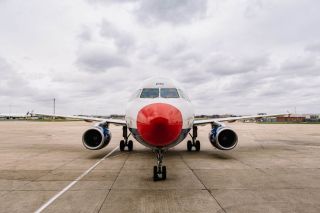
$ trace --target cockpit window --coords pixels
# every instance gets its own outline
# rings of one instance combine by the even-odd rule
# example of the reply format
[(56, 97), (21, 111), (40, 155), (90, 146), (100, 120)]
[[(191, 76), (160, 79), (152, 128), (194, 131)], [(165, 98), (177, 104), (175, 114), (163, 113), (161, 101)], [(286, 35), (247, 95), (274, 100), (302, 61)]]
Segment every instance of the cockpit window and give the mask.
[(139, 97), (142, 90), (143, 89), (140, 89), (135, 92), (134, 93), (130, 98), (130, 100), (131, 100), (135, 99)]
[(179, 96), (178, 92), (176, 88), (161, 88), (160, 91), (160, 96), (163, 98), (179, 98)]
[(140, 98), (158, 98), (159, 96), (159, 88), (144, 88), (141, 93)]
[(184, 99), (188, 101), (190, 101), (189, 97), (180, 89), (178, 89), (180, 96)]

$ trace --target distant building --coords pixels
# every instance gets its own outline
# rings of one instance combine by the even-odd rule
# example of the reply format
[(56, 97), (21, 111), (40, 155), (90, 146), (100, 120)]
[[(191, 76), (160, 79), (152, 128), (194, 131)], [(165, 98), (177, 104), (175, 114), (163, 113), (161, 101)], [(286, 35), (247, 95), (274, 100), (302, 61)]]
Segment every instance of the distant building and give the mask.
[(306, 120), (306, 116), (304, 115), (292, 114), (294, 115), (289, 115), (278, 117), (276, 119), (277, 122), (305, 122)]
[(320, 120), (320, 116), (317, 114), (311, 114), (306, 116), (306, 121), (311, 122), (319, 122)]
[(276, 122), (277, 120), (277, 118), (275, 117), (265, 117), (264, 119), (263, 117), (263, 122)]

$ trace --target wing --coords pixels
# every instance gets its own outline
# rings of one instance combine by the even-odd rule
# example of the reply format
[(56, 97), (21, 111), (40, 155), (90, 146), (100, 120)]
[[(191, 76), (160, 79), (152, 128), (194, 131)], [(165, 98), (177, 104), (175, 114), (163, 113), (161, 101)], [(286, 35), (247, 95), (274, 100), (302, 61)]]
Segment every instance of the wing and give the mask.
[(220, 122), (228, 121), (229, 122), (233, 122), (237, 120), (251, 119), (256, 118), (272, 117), (276, 117), (280, 116), (291, 115), (287, 113), (284, 114), (278, 114), (260, 115), (245, 116), (235, 117), (220, 118), (210, 119), (204, 119), (194, 120), (194, 125), (203, 125), (212, 123), (219, 124), (220, 124)]
[(126, 126), (126, 124), (125, 120), (117, 119), (113, 119), (111, 118), (107, 119), (95, 117), (80, 116), (66, 115), (48, 114), (35, 113), (31, 115), (34, 116), (38, 116), (53, 117), (66, 118), (73, 119), (82, 120), (90, 122), (96, 121), (94, 122), (99, 122), (111, 124)]
[(28, 113), (26, 114), (0, 114), (0, 118), (24, 118), (28, 117)]

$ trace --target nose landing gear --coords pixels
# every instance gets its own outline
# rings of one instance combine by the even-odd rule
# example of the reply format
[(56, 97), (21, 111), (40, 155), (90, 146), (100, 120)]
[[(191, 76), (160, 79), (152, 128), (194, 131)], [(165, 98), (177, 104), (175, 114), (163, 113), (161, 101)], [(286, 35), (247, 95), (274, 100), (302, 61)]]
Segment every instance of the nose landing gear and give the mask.
[(127, 132), (127, 127), (125, 126), (123, 126), (123, 136), (124, 140), (121, 140), (120, 143), (120, 151), (124, 151), (126, 146), (128, 149), (128, 151), (132, 151), (133, 149), (133, 142), (132, 140), (128, 140), (128, 139), (131, 134), (130, 132), (129, 136)]
[(200, 151), (200, 146), (201, 148), (200, 141), (195, 139), (198, 137), (197, 136), (197, 130), (198, 130), (197, 126), (195, 126), (193, 127), (193, 131), (192, 136), (189, 132), (190, 137), (191, 135), (192, 140), (188, 140), (187, 143), (187, 149), (189, 152), (192, 151), (192, 147), (196, 147), (195, 148), (196, 151)]
[(162, 166), (162, 165), (164, 150), (160, 149), (159, 149), (154, 150), (154, 151), (156, 155), (157, 160), (157, 164), (153, 169), (153, 180), (156, 181), (161, 180), (165, 180), (166, 178), (166, 166)]

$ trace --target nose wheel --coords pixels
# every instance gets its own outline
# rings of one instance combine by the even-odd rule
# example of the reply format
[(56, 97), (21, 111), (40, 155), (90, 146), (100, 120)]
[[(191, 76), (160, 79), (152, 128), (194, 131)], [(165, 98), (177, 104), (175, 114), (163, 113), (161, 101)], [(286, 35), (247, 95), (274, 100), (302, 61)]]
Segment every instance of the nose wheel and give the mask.
[(194, 146), (196, 151), (200, 151), (200, 146), (201, 148), (200, 141), (195, 139), (197, 139), (197, 126), (194, 126), (193, 128), (193, 132), (192, 136), (189, 132), (190, 137), (191, 135), (192, 140), (188, 140), (187, 143), (187, 149), (189, 152), (193, 150), (192, 149)]
[(156, 181), (161, 180), (165, 180), (166, 178), (166, 166), (162, 166), (162, 165), (164, 150), (158, 149), (154, 151), (156, 155), (157, 161), (157, 165), (153, 167), (153, 180)]
[(127, 132), (127, 128), (125, 125), (123, 128), (123, 136), (124, 140), (121, 140), (119, 145), (120, 149), (120, 151), (124, 151), (126, 146), (128, 150), (128, 151), (132, 151), (133, 149), (133, 142), (132, 140), (128, 140), (128, 139), (131, 134), (130, 132), (129, 136)]

